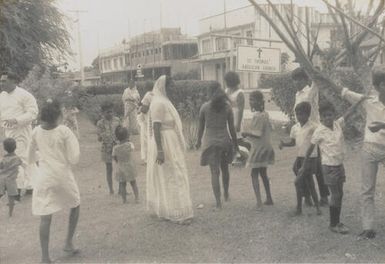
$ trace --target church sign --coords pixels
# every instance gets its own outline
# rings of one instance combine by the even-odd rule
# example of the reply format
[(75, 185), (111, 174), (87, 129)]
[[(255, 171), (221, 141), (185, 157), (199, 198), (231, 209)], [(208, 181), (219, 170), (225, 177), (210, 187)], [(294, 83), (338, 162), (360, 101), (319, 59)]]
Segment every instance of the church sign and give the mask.
[(237, 51), (237, 71), (261, 72), (264, 73), (280, 73), (280, 61), (281, 53), (280, 49), (276, 48), (250, 47), (252, 46), (238, 46)]

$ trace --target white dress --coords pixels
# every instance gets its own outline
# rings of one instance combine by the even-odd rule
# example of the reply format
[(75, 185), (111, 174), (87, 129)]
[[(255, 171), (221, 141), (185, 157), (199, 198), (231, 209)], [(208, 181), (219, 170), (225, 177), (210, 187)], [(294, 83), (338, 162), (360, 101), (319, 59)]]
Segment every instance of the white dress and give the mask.
[[(237, 89), (236, 91), (232, 92), (232, 90), (228, 89), (226, 89), (226, 94), (227, 94), (230, 101), (234, 116), (234, 125), (236, 126), (238, 122), (238, 118), (239, 112), (240, 111), (238, 107), (237, 99), (239, 94), (244, 94), (243, 90), (241, 89)], [(241, 138), (241, 132), (242, 132), (244, 128), (243, 123), (244, 123), (242, 119), (241, 121), (241, 124), (240, 131), (237, 131), (237, 138)]]
[[(10, 93), (3, 91), (0, 95), (0, 115), (1, 125), (4, 130), (4, 136), (12, 138), (17, 142), (16, 154), (22, 159), (23, 164), (19, 168), (19, 172), (17, 178), (17, 186), (22, 189), (31, 187), (32, 182), (31, 181), (32, 176), (36, 167), (34, 164), (28, 165), (28, 146), (30, 142), (32, 129), (31, 123), (35, 120), (38, 114), (38, 107), (34, 96), (24, 89), (16, 86), (15, 90)], [(11, 119), (16, 119), (18, 123), (14, 126), (10, 127), (5, 125), (5, 121)]]
[[(188, 175), (185, 159), (185, 150), (183, 134), (182, 135), (180, 119), (175, 109), (171, 104), (168, 99), (157, 96), (156, 84), (154, 88), (154, 97), (151, 103), (150, 110), (150, 116), (152, 123), (157, 122), (161, 122), (161, 140), (165, 158), (165, 162), (161, 165), (157, 164), (157, 147), (154, 136), (151, 128), (148, 147), (147, 178), (147, 208), (156, 213), (158, 217), (177, 222), (186, 220), (193, 217), (192, 202), (190, 196), (190, 191)], [(164, 81), (164, 77), (159, 77), (160, 81)]]
[(80, 205), (80, 198), (79, 189), (72, 172), (71, 166), (78, 162), (80, 153), (78, 140), (72, 131), (64, 125), (60, 125), (52, 130), (45, 130), (39, 126), (34, 129), (32, 133), (32, 138), (29, 151), (30, 163), (39, 162), (38, 172), (34, 181), (34, 190), (32, 200), (32, 213), (35, 215), (50, 215), (63, 209), (76, 207)]
[[(148, 113), (141, 113), (138, 115), (138, 119), (140, 127), (140, 135), (141, 153), (141, 157), (142, 161), (147, 162), (148, 142), (148, 125), (149, 127)], [(150, 106), (153, 93), (151, 92), (147, 92), (141, 101), (142, 105)]]

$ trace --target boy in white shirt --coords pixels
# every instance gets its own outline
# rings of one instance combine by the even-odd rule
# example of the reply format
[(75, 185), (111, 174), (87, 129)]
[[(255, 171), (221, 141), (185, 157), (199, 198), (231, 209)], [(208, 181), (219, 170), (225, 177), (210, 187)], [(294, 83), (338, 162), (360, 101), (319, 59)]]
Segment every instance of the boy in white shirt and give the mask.
[[(315, 84), (309, 77), (303, 68), (300, 67), (294, 70), (291, 75), (297, 89), (295, 97), (295, 102), (294, 109), (298, 104), (302, 102), (306, 102), (310, 103), (311, 107), (311, 113), (308, 120), (317, 124), (317, 126), (320, 122), (319, 111), (319, 92), (318, 88)], [(317, 148), (318, 159), (316, 164), (314, 164), (314, 170), (317, 180), (320, 198), (320, 206), (328, 205), (328, 200), (329, 192), (327, 187), (324, 182), (322, 174), (320, 156), (320, 152)], [(309, 192), (307, 189), (307, 196), (309, 196)], [(305, 201), (306, 202), (308, 198), (306, 198)]]
[(289, 142), (285, 142), (281, 140), (279, 148), (297, 146), (297, 157), (293, 166), (293, 170), (296, 176), (295, 187), (296, 187), (297, 207), (295, 211), (289, 215), (294, 216), (302, 215), (302, 197), (305, 197), (307, 189), (309, 191), (312, 198), (318, 215), (322, 214), (319, 208), (318, 196), (315, 188), (313, 176), (316, 172), (318, 155), (315, 149), (311, 154), (309, 160), (310, 165), (305, 173), (301, 178), (296, 179), (299, 175), (297, 171), (301, 168), (305, 158), (306, 152), (311, 144), (310, 141), (314, 131), (317, 127), (317, 124), (309, 120), (312, 111), (310, 103), (306, 102), (300, 102), (295, 108), (296, 117), (298, 121), (291, 129)]
[(331, 197), (329, 205), (330, 217), (330, 222), (329, 229), (333, 232), (344, 234), (348, 233), (349, 229), (344, 224), (340, 222), (340, 217), (342, 204), (343, 190), (343, 185), (345, 181), (345, 172), (343, 164), (345, 151), (343, 129), (345, 122), (345, 120), (365, 98), (363, 98), (352, 106), (343, 116), (336, 120), (335, 119), (336, 113), (334, 107), (329, 103), (322, 106), (319, 110), (321, 123), (314, 132), (311, 140), (311, 144), (305, 155), (305, 159), (299, 173), (299, 178), (306, 177), (304, 173), (309, 165), (310, 167), (309, 159), (316, 145), (320, 147), (322, 162), (322, 168), (324, 180), (330, 191)]

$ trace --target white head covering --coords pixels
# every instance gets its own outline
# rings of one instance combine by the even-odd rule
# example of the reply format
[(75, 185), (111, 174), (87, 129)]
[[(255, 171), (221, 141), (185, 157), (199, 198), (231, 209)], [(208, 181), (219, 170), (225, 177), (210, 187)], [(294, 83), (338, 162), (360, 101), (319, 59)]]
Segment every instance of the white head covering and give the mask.
[[(161, 75), (157, 80), (154, 85), (153, 92), (153, 97), (150, 105), (158, 103), (161, 104), (165, 107), (166, 111), (170, 113), (174, 120), (175, 124), (175, 130), (178, 136), (180, 143), (182, 146), (182, 148), (186, 149), (186, 145), (183, 133), (183, 129), (181, 120), (179, 115), (176, 109), (169, 99), (167, 95), (166, 88), (166, 75)], [(152, 122), (151, 120), (149, 135), (152, 136), (153, 134), (153, 127)], [(151, 117), (150, 115), (150, 121)]]

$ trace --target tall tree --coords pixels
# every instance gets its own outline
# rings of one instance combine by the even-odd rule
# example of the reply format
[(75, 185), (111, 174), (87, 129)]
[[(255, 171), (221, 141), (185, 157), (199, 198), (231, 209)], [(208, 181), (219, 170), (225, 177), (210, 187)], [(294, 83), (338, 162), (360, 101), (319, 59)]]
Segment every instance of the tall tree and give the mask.
[(0, 70), (11, 70), (17, 73), (23, 78), (27, 75), (34, 65), (49, 65), (54, 62), (56, 55), (60, 54), (65, 56), (69, 54), (69, 43), (70, 37), (65, 25), (65, 17), (59, 11), (55, 5), (55, 1), (51, 0), (0, 0)]

